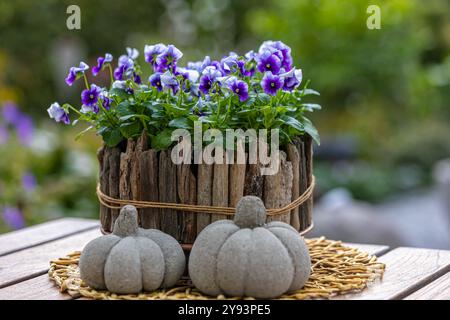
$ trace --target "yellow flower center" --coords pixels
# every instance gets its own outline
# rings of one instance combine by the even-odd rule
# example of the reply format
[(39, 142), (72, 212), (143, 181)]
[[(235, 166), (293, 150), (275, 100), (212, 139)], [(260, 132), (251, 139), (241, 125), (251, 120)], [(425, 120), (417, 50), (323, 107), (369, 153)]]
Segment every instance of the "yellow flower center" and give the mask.
[(237, 93), (239, 93), (239, 88), (236, 88), (235, 91)]
[(266, 64), (266, 68), (270, 69), (270, 64)]
[(275, 87), (275, 83), (272, 82), (271, 85), (271, 87)]

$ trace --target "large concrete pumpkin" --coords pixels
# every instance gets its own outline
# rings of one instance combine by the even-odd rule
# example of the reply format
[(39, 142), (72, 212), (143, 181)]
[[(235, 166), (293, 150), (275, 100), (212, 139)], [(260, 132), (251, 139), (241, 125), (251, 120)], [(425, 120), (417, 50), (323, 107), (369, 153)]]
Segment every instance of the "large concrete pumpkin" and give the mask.
[(266, 210), (262, 201), (258, 197), (246, 196), (241, 199), (237, 206), (234, 221), (228, 220), (220, 220), (206, 227), (198, 236), (191, 251), (189, 261), (189, 274), (194, 285), (203, 293), (214, 296), (221, 294), (232, 296), (250, 296), (256, 298), (275, 298), (286, 292), (301, 289), (310, 276), (311, 263), (308, 249), (304, 240), (295, 229), (286, 223), (276, 222), (265, 224), (266, 216)]
[(179, 243), (172, 237), (158, 230), (138, 228), (136, 207), (126, 205), (121, 211), (119, 216), (115, 223), (112, 234), (100, 237), (88, 243), (81, 254), (79, 265), (81, 277), (86, 284), (95, 289), (106, 290), (116, 293), (125, 294), (138, 293), (142, 291), (150, 291), (160, 288), (167, 288), (173, 286), (181, 277), (185, 268), (185, 256)]

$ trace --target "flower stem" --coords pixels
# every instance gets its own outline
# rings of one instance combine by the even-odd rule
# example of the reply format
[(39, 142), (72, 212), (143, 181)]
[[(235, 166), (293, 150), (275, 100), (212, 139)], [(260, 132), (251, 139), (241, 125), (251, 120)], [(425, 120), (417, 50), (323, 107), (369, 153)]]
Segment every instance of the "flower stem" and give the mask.
[(85, 82), (86, 88), (88, 91), (90, 88), (89, 83), (87, 77), (85, 73), (83, 73), (83, 77)]
[(108, 64), (110, 76), (110, 81), (111, 81), (110, 86), (111, 88), (114, 82), (113, 72), (111, 64)]
[(103, 106), (101, 102), (98, 102), (98, 104), (100, 108), (104, 113), (112, 125), (115, 126), (117, 124), (115, 120)]

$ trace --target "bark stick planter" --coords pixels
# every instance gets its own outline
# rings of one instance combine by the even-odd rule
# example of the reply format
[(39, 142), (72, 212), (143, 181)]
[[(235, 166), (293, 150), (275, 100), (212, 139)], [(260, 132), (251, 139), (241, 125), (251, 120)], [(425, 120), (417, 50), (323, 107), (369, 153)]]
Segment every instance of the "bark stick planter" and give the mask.
[[(110, 233), (119, 213), (119, 208), (126, 204), (131, 204), (139, 208), (139, 225), (144, 228), (155, 228), (169, 234), (188, 247), (194, 242), (198, 234), (208, 225), (216, 220), (233, 218), (235, 206), (242, 196), (253, 195), (261, 198), (268, 210), (267, 222), (274, 221), (281, 221), (289, 224), (296, 230), (303, 233), (312, 228), (312, 192), (314, 181), (312, 173), (312, 139), (307, 135), (298, 138), (281, 152), (280, 171), (274, 176), (261, 176), (259, 164), (240, 165), (236, 164), (224, 165), (191, 164), (175, 165), (170, 158), (171, 150), (159, 151), (149, 149), (145, 134), (135, 141), (129, 140), (117, 147), (111, 148), (104, 146), (98, 152), (100, 172), (98, 192), (100, 203), (100, 219), (103, 232)], [(292, 205), (290, 209), (282, 212), (274, 211)], [(193, 206), (203, 206), (203, 210), (194, 210)], [(208, 211), (212, 207), (219, 207)]]

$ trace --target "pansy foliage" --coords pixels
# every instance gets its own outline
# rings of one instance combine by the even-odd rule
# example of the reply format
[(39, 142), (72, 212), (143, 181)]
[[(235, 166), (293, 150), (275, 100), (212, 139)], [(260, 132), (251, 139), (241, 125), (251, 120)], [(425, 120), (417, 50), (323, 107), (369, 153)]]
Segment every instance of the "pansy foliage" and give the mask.
[[(167, 149), (175, 143), (170, 139), (172, 131), (179, 128), (193, 131), (195, 121), (200, 121), (203, 129), (218, 129), (222, 131), (229, 129), (279, 129), (281, 145), (288, 143), (295, 137), (307, 133), (319, 144), (319, 137), (317, 131), (305, 114), (321, 108), (318, 104), (306, 102), (307, 96), (320, 94), (316, 91), (308, 88), (308, 82), (302, 86), (302, 70), (294, 67), (290, 48), (280, 41), (265, 41), (257, 52), (251, 51), (242, 56), (233, 52), (216, 61), (207, 56), (201, 61), (189, 62), (183, 67), (180, 62), (184, 54), (173, 45), (158, 44), (146, 46), (144, 51), (146, 66), (141, 67), (138, 62), (139, 52), (133, 48), (127, 48), (127, 53), (119, 57), (117, 65), (113, 68), (113, 58), (110, 53), (98, 58), (98, 65), (90, 69), (94, 77), (101, 72), (108, 72), (111, 78), (110, 88), (103, 88), (95, 84), (90, 84), (86, 75), (90, 67), (82, 61), (79, 67), (72, 67), (65, 81), (70, 85), (80, 79), (84, 79), (85, 90), (81, 93), (80, 108), (67, 104), (53, 103), (48, 110), (50, 117), (64, 124), (76, 124), (82, 120), (90, 124), (80, 135), (90, 130), (96, 130), (107, 146), (115, 146), (123, 140), (140, 136), (145, 129), (148, 133), (152, 147), (156, 149)], [(72, 114), (78, 118), (74, 121), (69, 121)], [(144, 76), (144, 70), (151, 70), (150, 74)]]

